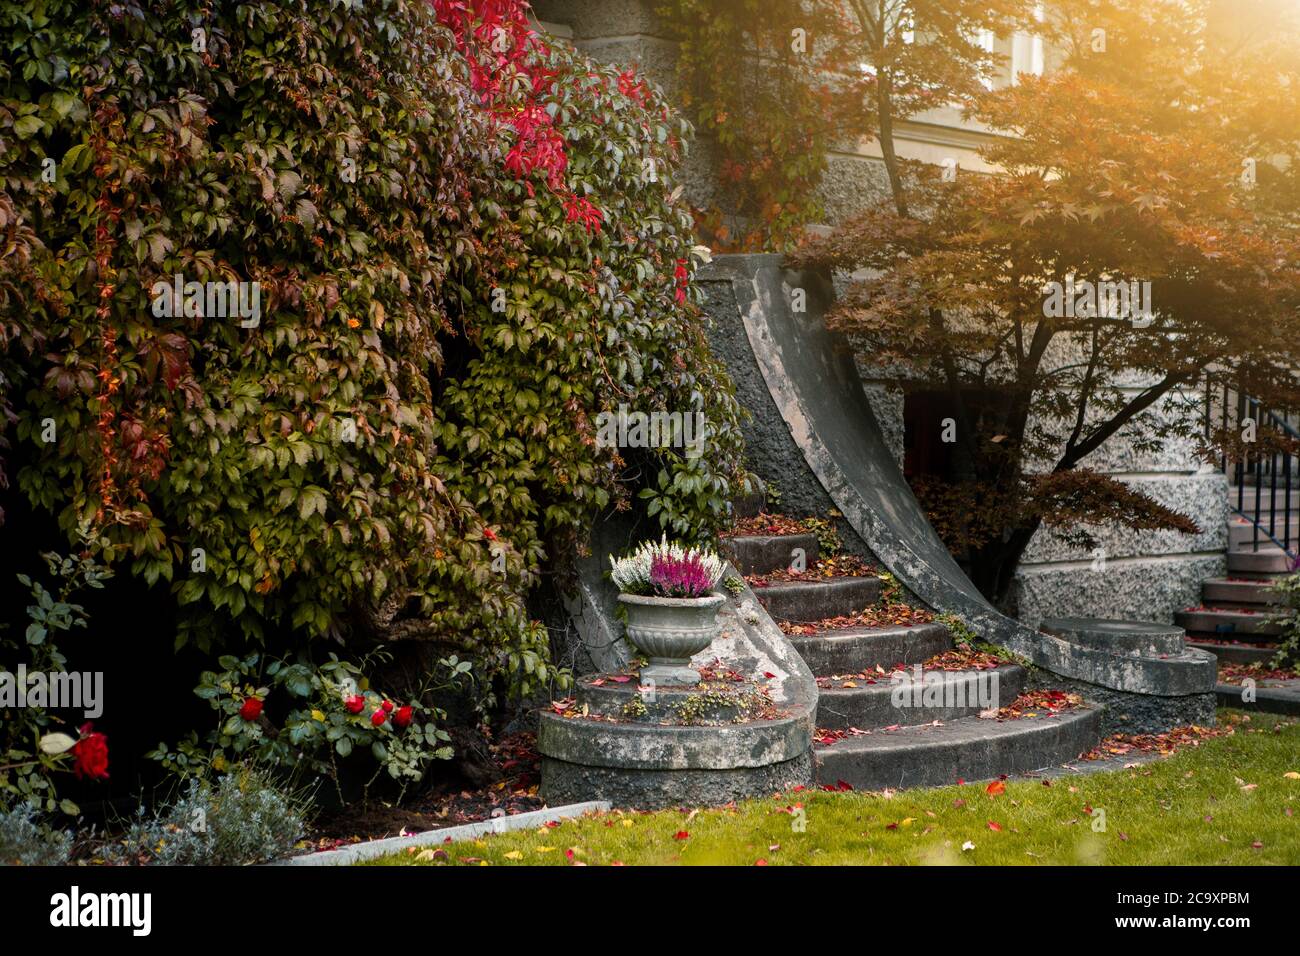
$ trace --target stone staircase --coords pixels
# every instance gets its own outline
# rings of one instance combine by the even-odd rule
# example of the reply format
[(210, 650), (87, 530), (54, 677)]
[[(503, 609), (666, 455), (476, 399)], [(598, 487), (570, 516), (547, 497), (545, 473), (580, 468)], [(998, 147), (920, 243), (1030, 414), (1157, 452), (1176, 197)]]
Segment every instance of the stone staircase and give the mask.
[[(1268, 587), (1291, 572), (1292, 559), (1283, 549), (1255, 530), (1247, 519), (1235, 515), (1228, 520), (1227, 576), (1203, 581), (1201, 605), (1176, 613), (1175, 622), (1186, 630), (1189, 645), (1211, 651), (1224, 663), (1256, 663), (1270, 661), (1275, 654), (1280, 625), (1268, 619), (1271, 608)], [(1289, 537), (1293, 550), (1300, 528), (1300, 518), (1292, 520)], [(1237, 501), (1237, 489), (1229, 489), (1230, 500)], [(1281, 536), (1285, 531), (1279, 523), (1277, 533)], [(1254, 488), (1247, 492), (1253, 502)], [(1300, 491), (1296, 491), (1296, 500), (1300, 500)]]
[[(1087, 702), (1056, 714), (1001, 719), (979, 716), (989, 702), (989, 690), (996, 685), (997, 697), (988, 710), (1011, 704), (1027, 686), (1026, 668), (1010, 662), (991, 670), (925, 671), (924, 686), (904, 707), (895, 703), (895, 683), (888, 675), (903, 664), (910, 679), (913, 666), (955, 648), (950, 629), (938, 622), (896, 626), (850, 628), (822, 626), (828, 619), (860, 611), (879, 602), (883, 583), (874, 576), (767, 582), (759, 578), (788, 568), (795, 549), (803, 549), (808, 568), (814, 568), (819, 555), (816, 536), (801, 534), (729, 537), (725, 540), (733, 566), (749, 580), (758, 599), (777, 622), (803, 624), (809, 633), (791, 633), (787, 638), (820, 681), (814, 754), (816, 780), (820, 785), (868, 790), (954, 784), (959, 780), (980, 780), (1056, 767), (1073, 760), (1100, 740), (1101, 707)], [(867, 675), (860, 679), (827, 680), (835, 675)]]

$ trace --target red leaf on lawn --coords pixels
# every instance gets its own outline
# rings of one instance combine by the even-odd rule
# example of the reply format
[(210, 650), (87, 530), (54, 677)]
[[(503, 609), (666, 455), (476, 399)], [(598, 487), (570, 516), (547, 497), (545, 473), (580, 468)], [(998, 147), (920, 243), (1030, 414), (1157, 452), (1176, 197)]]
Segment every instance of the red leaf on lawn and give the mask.
[(688, 839), (690, 835), (688, 831), (681, 830), (674, 833), (674, 840), (683, 840)]
[(1000, 825), (994, 821), (990, 820), (987, 823), (988, 829), (999, 833), (1002, 829), (1001, 825)]
[(986, 788), (986, 793), (991, 796), (996, 796), (1004, 793), (1006, 788), (1004, 784), (1000, 779), (989, 784)]
[(767, 859), (760, 859), (755, 862), (754, 866), (767, 866), (768, 864)]

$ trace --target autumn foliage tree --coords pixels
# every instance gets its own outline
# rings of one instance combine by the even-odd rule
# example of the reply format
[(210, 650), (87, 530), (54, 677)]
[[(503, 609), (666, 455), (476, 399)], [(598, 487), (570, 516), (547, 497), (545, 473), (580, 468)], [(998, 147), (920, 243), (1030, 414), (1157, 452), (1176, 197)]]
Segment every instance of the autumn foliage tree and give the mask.
[[(1126, 0), (1055, 3), (1043, 26), (1064, 57), (1060, 69), (975, 98), (969, 115), (1001, 132), (981, 152), (1001, 172), (947, 180), (935, 169), (907, 163), (889, 198), (827, 239), (813, 242), (795, 257), (802, 264), (869, 270), (869, 278), (853, 283), (827, 320), (850, 336), (899, 388), (944, 391), (955, 423), (957, 474), (916, 488), (938, 526), (989, 597), (1005, 598), (1020, 554), (1044, 524), (1084, 544), (1089, 523), (1117, 522), (1136, 529), (1196, 530), (1194, 522), (1122, 483), (1087, 469), (1089, 456), (1115, 437), (1147, 449), (1200, 429), (1198, 386), (1212, 369), (1275, 409), (1300, 409), (1295, 370), (1300, 329), (1300, 242), (1296, 228), (1299, 125), (1295, 99), (1278, 93), (1300, 88), (1300, 39), (1292, 9), (1275, 4), (1264, 34), (1246, 37), (1217, 15), (1215, 3)], [(1151, 314), (1099, 306), (1055, 309), (1048, 284), (1120, 282), (1150, 282)], [(1208, 443), (1222, 448), (1240, 437), (1212, 431)]]
[(970, 103), (1000, 66), (1000, 58), (981, 43), (983, 34), (1007, 34), (1033, 23), (1033, 4), (1021, 0), (716, 0), (664, 0), (657, 5), (666, 32), (678, 43), (678, 71), (683, 107), (718, 146), (721, 201), (699, 211), (705, 237), (718, 248), (749, 250), (789, 249), (801, 240), (808, 225), (825, 221), (817, 190), (827, 171), (827, 151), (877, 136), (895, 202), (907, 202), (893, 145), (895, 125), (935, 107)]

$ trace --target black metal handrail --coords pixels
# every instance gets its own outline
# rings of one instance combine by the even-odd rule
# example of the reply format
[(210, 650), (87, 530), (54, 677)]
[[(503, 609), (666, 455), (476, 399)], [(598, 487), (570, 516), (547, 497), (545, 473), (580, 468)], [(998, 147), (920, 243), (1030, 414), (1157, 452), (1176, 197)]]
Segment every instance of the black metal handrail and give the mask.
[[(1300, 553), (1300, 475), (1300, 457), (1288, 450), (1273, 449), (1263, 453), (1232, 458), (1225, 450), (1220, 457), (1220, 469), (1230, 477), (1236, 500), (1229, 499), (1232, 510), (1253, 525), (1252, 546), (1257, 552), (1263, 542), (1271, 542), (1295, 560)], [(1217, 423), (1224, 432), (1244, 430), (1247, 419), (1254, 421), (1256, 434), (1268, 428), (1282, 438), (1300, 442), (1300, 420), (1265, 409), (1260, 401), (1242, 392), (1227, 378), (1208, 373), (1206, 381), (1205, 436), (1208, 442)], [(1247, 485), (1254, 486), (1253, 503), (1247, 493)]]

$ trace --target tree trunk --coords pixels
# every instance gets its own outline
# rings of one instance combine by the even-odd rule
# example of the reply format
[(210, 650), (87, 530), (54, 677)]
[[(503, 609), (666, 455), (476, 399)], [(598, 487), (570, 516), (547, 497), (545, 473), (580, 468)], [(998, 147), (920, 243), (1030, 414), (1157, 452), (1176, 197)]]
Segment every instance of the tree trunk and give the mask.
[(1008, 612), (1007, 603), (1021, 556), (1041, 524), (1041, 519), (1035, 519), (1029, 525), (1010, 529), (1009, 534), (989, 542), (972, 552), (969, 576), (978, 589), (995, 607)]
[(896, 210), (899, 216), (908, 217), (909, 213), (895, 150), (893, 133), (892, 80), (889, 70), (882, 66), (877, 71), (877, 109), (879, 129), (879, 140), (884, 161)]

